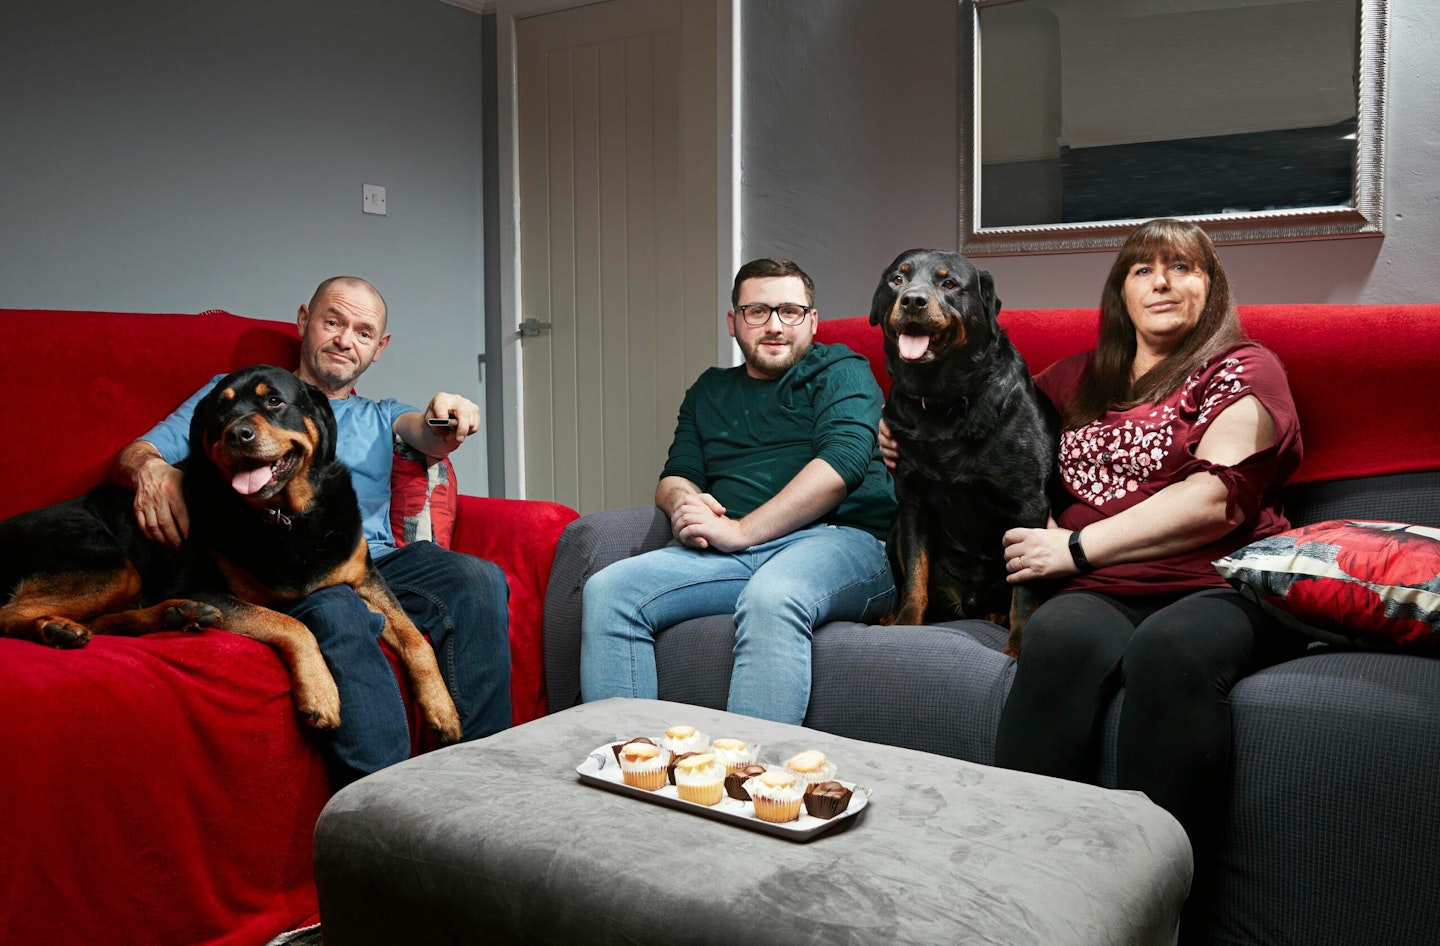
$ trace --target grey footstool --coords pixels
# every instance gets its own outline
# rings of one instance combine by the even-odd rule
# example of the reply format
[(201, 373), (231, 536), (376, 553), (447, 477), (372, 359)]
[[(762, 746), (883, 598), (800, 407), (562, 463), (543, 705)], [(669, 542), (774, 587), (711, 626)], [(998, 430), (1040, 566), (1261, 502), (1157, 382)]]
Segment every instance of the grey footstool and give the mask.
[[(315, 829), (315, 867), (327, 946), (409, 943), (720, 944), (966, 944), (1172, 944), (1191, 877), (1191, 848), (1178, 822), (1143, 796), (1018, 773), (682, 704), (657, 701), (609, 700), (578, 706), (483, 740), (430, 753), (365, 778), (335, 795)], [(575, 770), (593, 748), (620, 738), (658, 734), (678, 723), (761, 743), (762, 761), (779, 761), (803, 749), (819, 749), (840, 767), (836, 778), (872, 788), (869, 805), (856, 816), (802, 844), (582, 784)]]

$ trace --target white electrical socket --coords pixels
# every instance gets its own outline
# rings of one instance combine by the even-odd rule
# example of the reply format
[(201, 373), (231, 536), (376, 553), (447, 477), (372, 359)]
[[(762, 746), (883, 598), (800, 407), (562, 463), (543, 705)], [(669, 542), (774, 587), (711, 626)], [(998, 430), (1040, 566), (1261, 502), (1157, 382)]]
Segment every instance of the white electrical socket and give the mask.
[(362, 184), (362, 209), (364, 213), (382, 215), (386, 215), (386, 190), (384, 186), (368, 184)]

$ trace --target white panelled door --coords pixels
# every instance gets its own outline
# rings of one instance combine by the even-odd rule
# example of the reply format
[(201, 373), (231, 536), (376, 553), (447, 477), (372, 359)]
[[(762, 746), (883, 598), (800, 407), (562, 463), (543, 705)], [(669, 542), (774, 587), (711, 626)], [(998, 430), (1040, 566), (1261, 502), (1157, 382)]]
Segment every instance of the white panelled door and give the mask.
[(716, 14), (714, 0), (611, 0), (516, 21), (520, 322), (537, 333), (521, 335), (526, 498), (556, 500), (586, 513), (651, 500), (684, 390), (716, 357), (717, 327), (729, 287), (717, 288)]

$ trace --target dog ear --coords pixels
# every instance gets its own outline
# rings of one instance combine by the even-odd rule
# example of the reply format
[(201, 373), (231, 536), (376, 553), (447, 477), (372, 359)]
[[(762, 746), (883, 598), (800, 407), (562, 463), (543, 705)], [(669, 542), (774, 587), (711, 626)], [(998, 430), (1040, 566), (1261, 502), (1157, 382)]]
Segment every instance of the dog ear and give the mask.
[(316, 461), (322, 464), (330, 464), (336, 460), (337, 424), (328, 397), (312, 384), (297, 378), (313, 408), (313, 414), (320, 431), (320, 441), (317, 447)]
[(873, 326), (880, 325), (894, 304), (895, 292), (889, 285), (890, 276), (899, 266), (905, 257), (916, 251), (911, 250), (901, 254), (882, 272), (873, 296), (869, 323)]
[(993, 279), (989, 271), (977, 269), (979, 284), (980, 296), (990, 319), (996, 318), (1001, 310), (1001, 301), (995, 293)]
[(889, 287), (889, 272), (888, 268), (882, 275), (873, 295), (869, 323), (872, 326), (880, 325), (893, 302), (893, 294)]
[(194, 457), (205, 453), (204, 437), (205, 438), (206, 419), (214, 416), (213, 405), (216, 391), (222, 387), (222, 382), (218, 383), (197, 402), (191, 415), (189, 429), (189, 454)]

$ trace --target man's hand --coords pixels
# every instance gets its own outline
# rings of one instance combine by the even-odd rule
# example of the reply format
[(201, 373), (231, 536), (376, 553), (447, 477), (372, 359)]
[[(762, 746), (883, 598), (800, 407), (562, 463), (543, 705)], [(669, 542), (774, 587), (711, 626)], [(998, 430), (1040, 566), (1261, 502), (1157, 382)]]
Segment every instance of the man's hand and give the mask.
[[(448, 456), (467, 438), (480, 430), (480, 409), (476, 403), (460, 395), (441, 392), (434, 395), (424, 411), (406, 413), (396, 419), (393, 429), (408, 445), (428, 457), (437, 458)], [(447, 419), (455, 421), (451, 426), (435, 426), (430, 424), (431, 419)]]
[(671, 513), (672, 532), (681, 543), (691, 548), (702, 549), (712, 548), (720, 551), (731, 552), (746, 548), (750, 544), (744, 535), (740, 522), (727, 517), (725, 508), (709, 493), (693, 493), (678, 501)]
[(156, 542), (170, 548), (176, 548), (188, 534), (190, 522), (181, 487), (183, 472), (156, 455), (133, 471), (135, 493), (134, 506), (137, 522), (144, 535)]
[[(480, 425), (480, 409), (476, 403), (462, 396), (444, 392), (439, 392), (433, 396), (423, 415), (431, 433), (444, 440), (452, 441), (456, 447), (467, 437), (477, 432)], [(440, 427), (428, 426), (431, 418), (440, 419), (451, 418), (457, 422), (451, 427)]]

